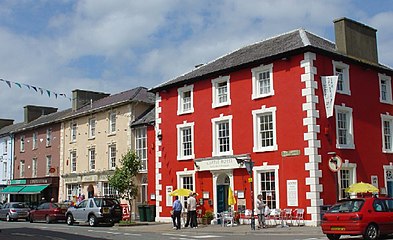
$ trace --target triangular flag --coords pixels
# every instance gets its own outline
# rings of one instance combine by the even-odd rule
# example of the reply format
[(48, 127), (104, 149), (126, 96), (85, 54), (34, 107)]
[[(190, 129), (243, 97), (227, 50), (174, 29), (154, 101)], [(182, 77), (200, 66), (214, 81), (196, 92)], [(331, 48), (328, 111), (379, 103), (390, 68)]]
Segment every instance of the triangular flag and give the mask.
[(35, 86), (31, 86), (31, 88), (33, 88), (37, 93), (37, 88)]
[(10, 88), (11, 88), (11, 82), (7, 80), (5, 80), (5, 81)]
[(56, 100), (58, 96), (58, 94), (57, 93), (54, 93)]
[(20, 88), (22, 88), (21, 84), (16, 82), (13, 83), (18, 86)]
[(30, 89), (30, 85), (26, 84), (22, 84), (25, 86), (29, 89)]
[(42, 96), (43, 93), (43, 89), (39, 87), (38, 89), (39, 89)]
[(50, 96), (50, 92), (51, 91), (47, 90), (46, 91), (48, 95), (49, 98)]

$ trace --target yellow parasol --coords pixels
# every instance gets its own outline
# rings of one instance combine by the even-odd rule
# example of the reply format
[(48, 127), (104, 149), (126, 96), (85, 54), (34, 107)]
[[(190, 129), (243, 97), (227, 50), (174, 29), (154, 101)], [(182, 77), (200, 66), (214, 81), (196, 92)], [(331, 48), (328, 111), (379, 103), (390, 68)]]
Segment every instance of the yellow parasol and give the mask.
[(192, 190), (187, 189), (183, 188), (179, 188), (181, 189), (177, 189), (173, 191), (168, 195), (173, 196), (187, 196), (187, 198), (190, 194), (191, 192), (192, 194)]
[(235, 198), (232, 190), (231, 187), (229, 187), (228, 192), (228, 205), (235, 205), (236, 203), (236, 198)]
[(345, 191), (349, 193), (374, 193), (379, 192), (379, 189), (376, 187), (368, 183), (358, 182), (360, 183), (355, 183), (349, 186)]

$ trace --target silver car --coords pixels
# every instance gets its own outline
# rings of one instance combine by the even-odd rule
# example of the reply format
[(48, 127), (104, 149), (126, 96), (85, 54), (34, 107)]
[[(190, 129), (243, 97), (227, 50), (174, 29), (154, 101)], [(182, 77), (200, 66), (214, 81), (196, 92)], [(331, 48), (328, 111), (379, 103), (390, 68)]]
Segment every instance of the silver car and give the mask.
[(0, 210), (0, 219), (4, 219), (9, 222), (14, 220), (23, 219), (28, 220), (29, 213), (30, 209), (24, 202), (8, 202), (10, 203), (5, 203)]
[(84, 200), (77, 205), (73, 207), (68, 208), (66, 215), (66, 221), (68, 225), (72, 225), (75, 222), (88, 222), (90, 226), (95, 226), (99, 223), (109, 223), (113, 226), (114, 223), (118, 223), (122, 218), (122, 209), (119, 203), (119, 201), (113, 198), (102, 198), (96, 197)]

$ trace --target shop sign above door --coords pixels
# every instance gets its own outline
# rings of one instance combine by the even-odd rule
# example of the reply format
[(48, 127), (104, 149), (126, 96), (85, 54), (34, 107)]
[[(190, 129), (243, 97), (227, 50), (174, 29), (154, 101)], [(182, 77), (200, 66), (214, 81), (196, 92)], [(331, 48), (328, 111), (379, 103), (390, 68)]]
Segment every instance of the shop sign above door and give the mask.
[(232, 156), (230, 157), (214, 158), (196, 159), (194, 163), (197, 171), (202, 171), (221, 170), (242, 168), (244, 168), (244, 165), (240, 165), (237, 161), (236, 156)]

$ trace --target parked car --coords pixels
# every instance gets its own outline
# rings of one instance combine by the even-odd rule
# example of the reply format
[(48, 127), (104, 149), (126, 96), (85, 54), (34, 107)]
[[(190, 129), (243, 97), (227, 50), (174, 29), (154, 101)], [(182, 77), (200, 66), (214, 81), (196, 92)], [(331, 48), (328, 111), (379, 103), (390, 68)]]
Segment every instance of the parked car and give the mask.
[(28, 217), (30, 209), (25, 203), (21, 202), (8, 202), (10, 203), (5, 203), (1, 209), (0, 210), (0, 219), (4, 219), (7, 221), (11, 221), (15, 220), (22, 219), (28, 220)]
[(114, 224), (119, 222), (122, 218), (122, 210), (118, 200), (113, 198), (95, 198), (97, 197), (84, 200), (75, 206), (67, 209), (66, 216), (66, 221), (68, 225), (72, 225), (75, 222), (87, 222), (91, 226), (95, 226), (99, 223), (109, 223), (113, 226)]
[(56, 222), (60, 220), (65, 222), (66, 218), (65, 214), (66, 212), (68, 207), (66, 205), (57, 203), (47, 202), (40, 205), (35, 209), (30, 211), (29, 217), (29, 221), (32, 223), (36, 221), (44, 221), (47, 223)]
[(363, 235), (363, 239), (370, 240), (379, 239), (380, 237), (393, 233), (393, 198), (380, 197), (382, 198), (374, 197), (345, 199), (332, 206), (323, 216), (321, 225), (323, 233), (327, 235), (328, 239), (333, 240), (337, 240), (343, 235)]

